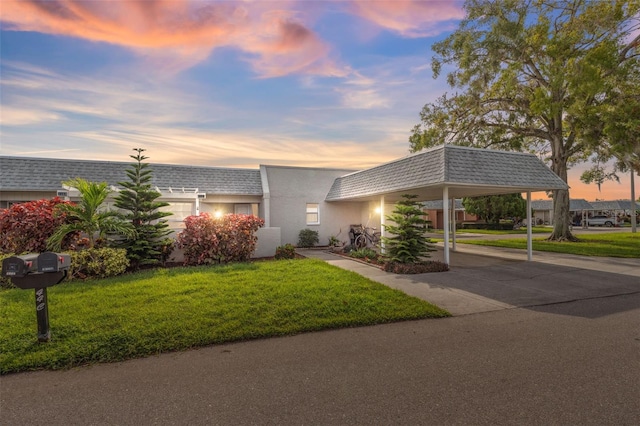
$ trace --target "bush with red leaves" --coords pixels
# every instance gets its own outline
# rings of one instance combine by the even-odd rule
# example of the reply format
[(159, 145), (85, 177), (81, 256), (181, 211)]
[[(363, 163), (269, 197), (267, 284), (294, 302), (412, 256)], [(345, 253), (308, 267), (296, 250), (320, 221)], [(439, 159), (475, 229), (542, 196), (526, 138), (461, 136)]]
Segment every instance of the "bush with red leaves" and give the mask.
[(59, 226), (63, 224), (65, 220), (64, 215), (54, 215), (55, 206), (68, 202), (56, 197), (50, 200), (45, 199), (15, 204), (8, 209), (0, 210), (0, 252), (17, 254), (30, 253), (37, 253), (46, 251), (47, 240)]
[(209, 214), (204, 213), (198, 216), (190, 216), (185, 219), (185, 229), (177, 235), (177, 247), (183, 249), (186, 265), (199, 265), (213, 263), (225, 263), (248, 260), (255, 249), (257, 238), (254, 233), (264, 225), (264, 220), (252, 215), (229, 214), (217, 219), (211, 218)]

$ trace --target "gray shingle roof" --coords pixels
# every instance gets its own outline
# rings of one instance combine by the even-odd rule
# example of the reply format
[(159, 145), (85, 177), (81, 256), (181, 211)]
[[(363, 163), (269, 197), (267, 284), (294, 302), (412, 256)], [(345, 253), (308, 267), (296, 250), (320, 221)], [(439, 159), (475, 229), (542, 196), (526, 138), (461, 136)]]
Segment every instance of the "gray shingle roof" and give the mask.
[[(106, 182), (111, 185), (118, 186), (116, 182), (127, 181), (126, 171), (131, 163), (121, 162), (51, 159), (20, 157), (0, 157), (0, 191), (53, 191), (61, 188), (62, 182), (77, 177), (96, 182)], [(198, 188), (199, 192), (228, 195), (262, 195), (262, 188), (259, 170), (205, 167), (161, 164), (150, 164), (149, 169), (153, 170), (152, 185), (160, 187), (185, 188)]]
[(423, 200), (437, 199), (442, 197), (442, 187), (449, 186), (449, 197), (457, 197), (558, 189), (564, 189), (568, 186), (534, 155), (530, 154), (463, 147), (452, 145), (441, 145), (385, 164), (344, 176), (336, 180), (327, 197), (327, 201), (369, 199), (382, 195), (397, 198), (400, 194), (409, 192), (418, 195)]
[[(612, 201), (596, 201), (590, 202), (594, 210), (632, 210), (632, 205), (630, 200), (614, 200)], [(640, 203), (636, 201), (636, 209), (640, 209)]]
[[(591, 203), (583, 199), (570, 199), (570, 211), (595, 210)], [(533, 200), (531, 203), (532, 209), (538, 211), (542, 211), (546, 210), (548, 211), (553, 210), (553, 200)]]

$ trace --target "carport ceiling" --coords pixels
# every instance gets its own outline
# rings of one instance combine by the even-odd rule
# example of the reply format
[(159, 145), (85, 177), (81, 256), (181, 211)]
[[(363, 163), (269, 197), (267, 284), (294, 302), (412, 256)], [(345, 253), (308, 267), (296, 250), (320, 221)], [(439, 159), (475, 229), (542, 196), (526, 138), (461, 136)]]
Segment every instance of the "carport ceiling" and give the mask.
[(568, 188), (566, 184), (534, 155), (530, 154), (464, 147), (452, 145), (441, 145), (391, 162), (343, 176), (335, 180), (327, 196), (325, 201), (378, 201), (383, 195), (386, 202), (397, 202), (403, 194), (414, 194), (418, 196), (419, 201), (442, 199), (444, 187), (448, 187), (448, 197), (453, 198), (526, 192), (534, 192)]

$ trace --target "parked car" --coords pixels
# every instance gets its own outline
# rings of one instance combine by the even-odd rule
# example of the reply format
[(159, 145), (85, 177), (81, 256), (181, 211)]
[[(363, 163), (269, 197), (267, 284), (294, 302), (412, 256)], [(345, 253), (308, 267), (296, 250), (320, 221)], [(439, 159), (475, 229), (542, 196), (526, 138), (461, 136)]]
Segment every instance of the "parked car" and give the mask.
[(610, 217), (602, 215), (597, 215), (586, 219), (588, 226), (603, 226), (610, 227), (617, 226), (615, 227), (621, 226), (621, 223), (616, 216)]

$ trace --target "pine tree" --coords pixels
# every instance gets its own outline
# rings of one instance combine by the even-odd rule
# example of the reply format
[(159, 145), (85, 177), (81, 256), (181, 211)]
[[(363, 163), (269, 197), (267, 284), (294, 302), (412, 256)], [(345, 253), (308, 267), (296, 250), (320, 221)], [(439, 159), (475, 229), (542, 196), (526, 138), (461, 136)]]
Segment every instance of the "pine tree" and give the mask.
[(394, 225), (384, 225), (386, 232), (395, 236), (382, 238), (385, 249), (385, 255), (391, 262), (408, 263), (420, 263), (422, 257), (430, 257), (429, 252), (435, 251), (433, 244), (425, 235), (427, 229), (425, 215), (419, 202), (415, 201), (416, 195), (404, 194), (402, 200), (397, 203), (394, 210), (391, 215), (386, 216), (387, 220), (396, 224)]
[(155, 201), (162, 195), (153, 189), (151, 184), (152, 172), (149, 168), (149, 164), (142, 162), (148, 158), (141, 154), (146, 150), (139, 148), (135, 148), (137, 155), (130, 155), (136, 162), (126, 171), (129, 181), (117, 183), (125, 189), (120, 191), (115, 201), (115, 207), (125, 211), (124, 216), (132, 225), (137, 233), (137, 237), (122, 242), (122, 246), (126, 249), (132, 268), (137, 269), (141, 266), (157, 264), (163, 259), (163, 250), (168, 244), (167, 237), (171, 232), (164, 217), (169, 216), (173, 213), (160, 211), (160, 207), (169, 206), (168, 202)]

